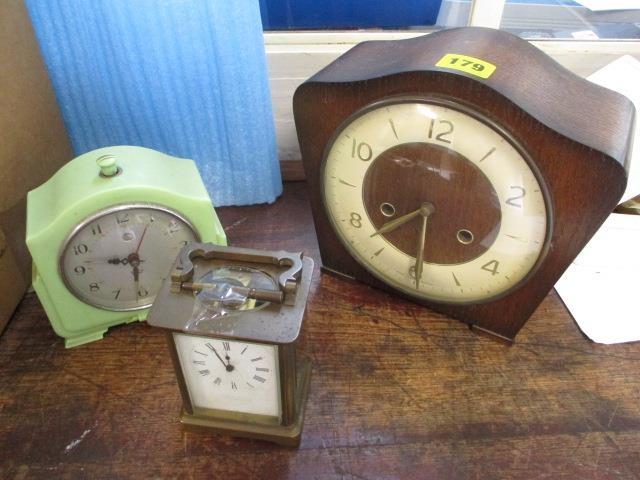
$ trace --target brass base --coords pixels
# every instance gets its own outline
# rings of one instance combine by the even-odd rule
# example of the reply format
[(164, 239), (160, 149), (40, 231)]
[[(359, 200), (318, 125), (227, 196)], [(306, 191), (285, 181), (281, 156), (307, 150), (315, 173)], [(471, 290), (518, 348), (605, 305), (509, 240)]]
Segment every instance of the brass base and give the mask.
[(295, 447), (299, 446), (303, 424), (306, 402), (309, 388), (311, 369), (311, 361), (303, 356), (299, 361), (298, 369), (299, 373), (296, 397), (297, 412), (294, 420), (291, 425), (273, 425), (253, 423), (245, 423), (227, 419), (197, 416), (183, 410), (180, 416), (180, 421), (188, 430), (200, 433), (215, 433), (248, 438), (260, 439), (276, 443), (284, 446)]

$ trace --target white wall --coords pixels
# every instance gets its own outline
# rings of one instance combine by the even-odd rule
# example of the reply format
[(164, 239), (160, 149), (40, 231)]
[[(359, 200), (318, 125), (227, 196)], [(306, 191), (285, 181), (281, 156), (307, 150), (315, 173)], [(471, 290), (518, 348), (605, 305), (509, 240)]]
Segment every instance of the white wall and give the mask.
[[(265, 33), (265, 40), (280, 161), (299, 160), (300, 156), (293, 118), (292, 105), (292, 97), (296, 87), (305, 80), (359, 42), (366, 40), (381, 39), (402, 39), (424, 34), (425, 32), (293, 32), (289, 33)], [(544, 51), (561, 64), (581, 76), (587, 76), (618, 57), (625, 54), (633, 55), (640, 61), (640, 42), (632, 41), (536, 41), (531, 43)]]

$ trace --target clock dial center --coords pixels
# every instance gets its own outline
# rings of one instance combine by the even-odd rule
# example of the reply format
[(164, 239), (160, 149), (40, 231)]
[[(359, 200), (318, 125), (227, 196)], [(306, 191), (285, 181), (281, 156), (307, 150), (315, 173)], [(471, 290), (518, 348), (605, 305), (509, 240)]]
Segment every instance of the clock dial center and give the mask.
[[(365, 176), (363, 184), (363, 197), (366, 210), (374, 226), (385, 239), (407, 255), (416, 257), (416, 240), (421, 232), (423, 217), (428, 216), (428, 230), (423, 252), (423, 260), (430, 263), (450, 264), (467, 262), (479, 256), (491, 247), (500, 229), (501, 211), (498, 197), (491, 183), (480, 169), (462, 155), (449, 148), (429, 143), (413, 142), (392, 146), (374, 159)], [(415, 211), (420, 210), (415, 217), (389, 231), (384, 231), (383, 226)], [(393, 205), (393, 215), (388, 215), (390, 209), (383, 210), (380, 205)]]
[(138, 267), (142, 261), (137, 253), (132, 253), (128, 255), (127, 260), (129, 264), (133, 267)]

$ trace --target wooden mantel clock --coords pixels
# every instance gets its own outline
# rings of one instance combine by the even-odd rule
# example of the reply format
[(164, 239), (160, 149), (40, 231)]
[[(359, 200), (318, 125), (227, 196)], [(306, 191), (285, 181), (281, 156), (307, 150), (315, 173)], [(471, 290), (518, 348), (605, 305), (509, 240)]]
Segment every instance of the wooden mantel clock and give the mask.
[(617, 203), (626, 186), (626, 169), (635, 112), (632, 103), (622, 96), (577, 77), (524, 40), (502, 31), (469, 27), (440, 32), (408, 40), (365, 42), (355, 47), (297, 88), (294, 98), (295, 119), (324, 268), (402, 296), (511, 341)]

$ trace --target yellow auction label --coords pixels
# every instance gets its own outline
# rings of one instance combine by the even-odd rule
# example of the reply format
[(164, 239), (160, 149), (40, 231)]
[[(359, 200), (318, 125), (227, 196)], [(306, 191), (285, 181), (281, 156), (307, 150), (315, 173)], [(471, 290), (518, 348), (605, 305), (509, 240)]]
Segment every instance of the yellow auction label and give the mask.
[(436, 64), (437, 67), (448, 68), (457, 70), (476, 76), (486, 79), (492, 75), (496, 69), (496, 66), (483, 60), (469, 56), (458, 54), (452, 54), (450, 53), (443, 56)]

